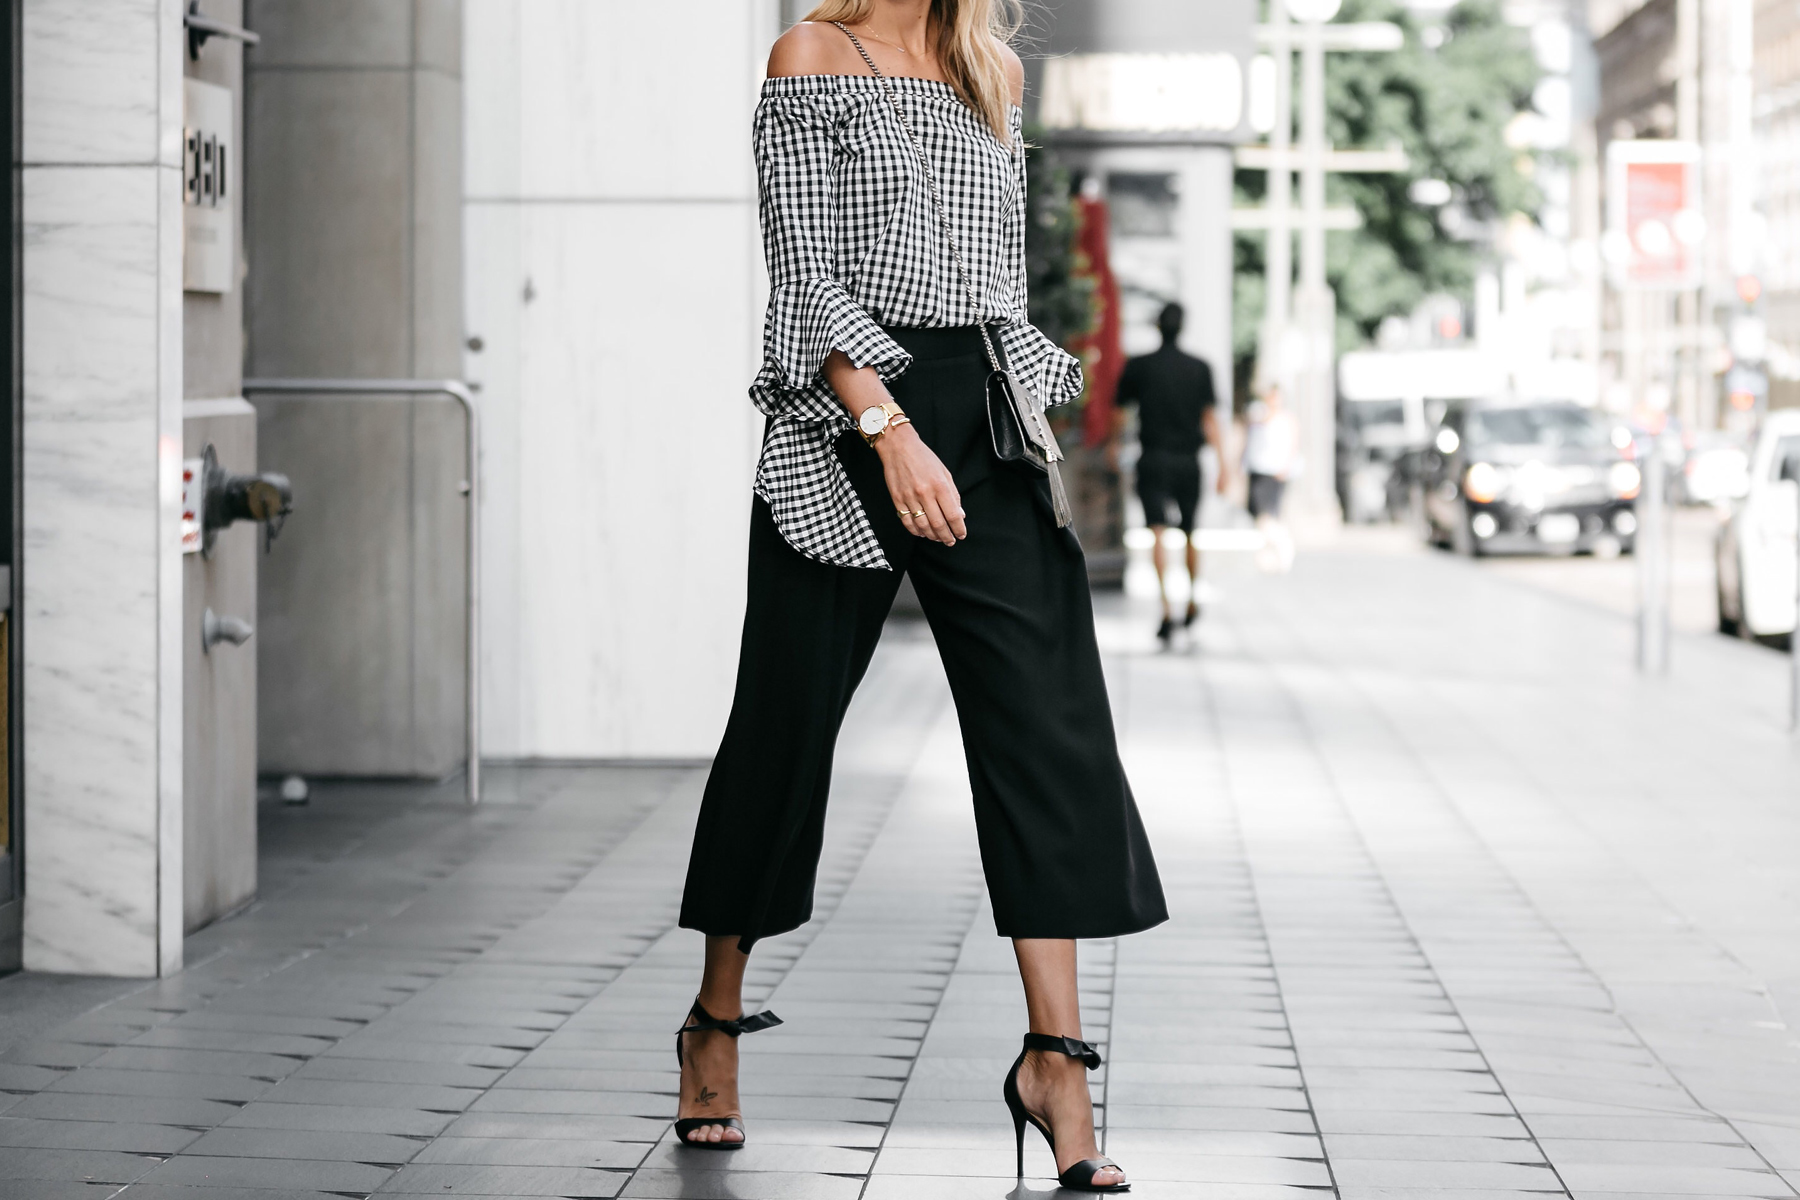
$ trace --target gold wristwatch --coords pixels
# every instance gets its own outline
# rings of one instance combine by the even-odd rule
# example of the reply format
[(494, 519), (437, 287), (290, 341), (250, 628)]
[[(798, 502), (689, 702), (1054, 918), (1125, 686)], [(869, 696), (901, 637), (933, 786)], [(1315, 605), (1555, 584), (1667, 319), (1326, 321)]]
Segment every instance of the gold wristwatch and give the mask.
[(901, 410), (898, 404), (891, 401), (864, 409), (857, 420), (858, 430), (867, 444), (873, 446), (880, 437), (893, 428), (910, 422), (910, 418)]

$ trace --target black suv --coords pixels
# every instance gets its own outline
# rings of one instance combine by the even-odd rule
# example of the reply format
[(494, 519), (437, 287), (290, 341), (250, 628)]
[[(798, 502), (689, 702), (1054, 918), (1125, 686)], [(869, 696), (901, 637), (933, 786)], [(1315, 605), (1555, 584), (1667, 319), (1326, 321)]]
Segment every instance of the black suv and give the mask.
[(1467, 555), (1501, 550), (1630, 551), (1637, 528), (1635, 501), (1641, 483), (1629, 431), (1593, 411), (1567, 401), (1481, 401), (1457, 403), (1448, 408), (1422, 459), (1423, 506), (1429, 539)]

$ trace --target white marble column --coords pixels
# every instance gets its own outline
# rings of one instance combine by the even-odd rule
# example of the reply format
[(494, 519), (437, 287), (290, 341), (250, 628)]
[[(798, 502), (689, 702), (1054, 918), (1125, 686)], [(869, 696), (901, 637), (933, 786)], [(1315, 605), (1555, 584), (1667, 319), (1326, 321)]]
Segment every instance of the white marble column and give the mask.
[(741, 624), (751, 475), (761, 424), (745, 393), (759, 357), (764, 287), (749, 132), (763, 61), (780, 25), (776, 0), (700, 0), (682, 10), (679, 70), (648, 49), (667, 46), (670, 27), (663, 7), (573, 0), (469, 0), (464, 7), (466, 330), (479, 347), (464, 358), (483, 410), (484, 706), (488, 755), (519, 758), (698, 757), (713, 753), (729, 707)]
[(177, 970), (182, 962), (181, 580), (178, 524), (183, 343), (181, 253), (182, 9), (181, 0), (26, 0), (23, 15), (24, 428), (23, 433), (23, 681), (26, 875), (23, 954), (27, 969), (149, 977)]

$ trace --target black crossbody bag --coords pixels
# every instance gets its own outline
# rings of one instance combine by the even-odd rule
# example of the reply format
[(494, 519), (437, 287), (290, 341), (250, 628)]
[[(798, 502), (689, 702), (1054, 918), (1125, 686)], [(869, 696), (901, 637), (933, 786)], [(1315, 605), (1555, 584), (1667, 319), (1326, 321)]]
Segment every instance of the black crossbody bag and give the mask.
[[(1009, 370), (1002, 351), (985, 322), (977, 323), (991, 370), (986, 385), (986, 406), (993, 450), (1000, 461), (1021, 463), (1047, 476), (1057, 527), (1067, 527), (1073, 515), (1058, 465), (1065, 457), (1044, 414), (1044, 407), (1025, 382)], [(919, 161), (971, 312), (980, 312), (974, 289), (945, 207), (932, 164), (910, 124), (888, 78), (880, 71), (856, 35), (840, 22), (833, 22), (851, 41), (879, 83)]]

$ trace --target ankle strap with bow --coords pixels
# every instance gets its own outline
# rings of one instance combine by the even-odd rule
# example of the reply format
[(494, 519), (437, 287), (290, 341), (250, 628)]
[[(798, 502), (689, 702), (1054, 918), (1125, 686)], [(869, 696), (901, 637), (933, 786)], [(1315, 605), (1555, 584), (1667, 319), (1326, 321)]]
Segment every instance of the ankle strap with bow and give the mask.
[(1094, 1070), (1102, 1065), (1101, 1055), (1093, 1044), (1073, 1038), (1034, 1033), (1025, 1033), (1023, 1042), (1024, 1048), (1059, 1053), (1080, 1060), (1088, 1070)]
[(770, 1011), (744, 1015), (736, 1019), (724, 1020), (712, 1017), (696, 999), (690, 1010), (687, 1021), (676, 1032), (678, 1062), (681, 1058), (681, 1035), (692, 1032), (719, 1031), (734, 1039), (746, 1033), (751, 1033), (782, 1024), (783, 1020)]

